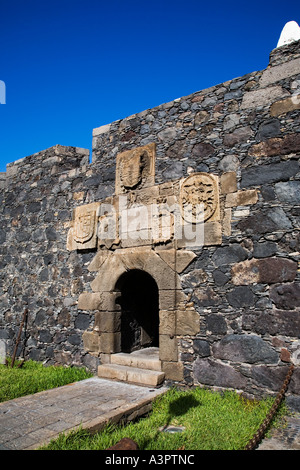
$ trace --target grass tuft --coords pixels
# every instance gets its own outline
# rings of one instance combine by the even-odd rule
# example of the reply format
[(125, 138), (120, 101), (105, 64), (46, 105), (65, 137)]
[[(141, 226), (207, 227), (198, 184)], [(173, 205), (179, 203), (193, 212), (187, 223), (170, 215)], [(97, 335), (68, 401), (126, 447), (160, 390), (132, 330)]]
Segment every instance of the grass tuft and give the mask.
[(17, 361), (12, 369), (9, 361), (8, 366), (0, 365), (0, 403), (5, 401), (39, 392), (81, 380), (92, 376), (92, 374), (88, 372), (83, 368), (56, 366), (50, 366), (46, 367), (41, 363), (30, 360), (27, 360), (19, 369)]
[[(274, 401), (270, 398), (259, 401), (250, 401), (243, 399), (235, 392), (227, 391), (222, 394), (201, 388), (197, 388), (190, 391), (182, 391), (174, 388), (154, 400), (152, 412), (148, 416), (137, 421), (124, 425), (109, 424), (102, 431), (92, 435), (86, 430), (81, 430), (67, 434), (62, 434), (43, 449), (54, 450), (104, 450), (115, 444), (124, 437), (128, 437), (134, 440), (138, 445), (140, 450), (242, 450), (255, 433), (265, 418)], [(162, 432), (158, 429), (167, 425), (178, 425), (186, 427), (184, 432), (173, 434)], [(283, 406), (278, 416), (283, 415), (286, 411)]]

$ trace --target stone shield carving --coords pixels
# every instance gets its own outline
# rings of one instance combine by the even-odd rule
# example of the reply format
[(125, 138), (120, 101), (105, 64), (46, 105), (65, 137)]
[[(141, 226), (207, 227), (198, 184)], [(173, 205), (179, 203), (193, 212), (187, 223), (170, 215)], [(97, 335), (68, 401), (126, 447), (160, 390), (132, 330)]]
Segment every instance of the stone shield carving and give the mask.
[(116, 194), (124, 193), (133, 190), (140, 189), (154, 185), (155, 163), (155, 144), (148, 144), (148, 145), (125, 151), (117, 155), (116, 170)]
[(93, 236), (95, 231), (96, 223), (96, 210), (84, 210), (86, 211), (79, 212), (75, 220), (74, 229), (74, 240), (78, 243), (85, 243), (90, 240)]
[(133, 152), (132, 156), (130, 154), (123, 158), (120, 165), (121, 175), (121, 181), (125, 189), (132, 189), (136, 187), (140, 184), (142, 180), (143, 170), (146, 164), (146, 159), (147, 155), (140, 152)]
[(183, 181), (180, 193), (180, 200), (182, 216), (187, 223), (196, 223), (208, 221), (213, 217), (218, 207), (218, 187), (217, 178), (213, 175), (206, 173), (195, 173)]

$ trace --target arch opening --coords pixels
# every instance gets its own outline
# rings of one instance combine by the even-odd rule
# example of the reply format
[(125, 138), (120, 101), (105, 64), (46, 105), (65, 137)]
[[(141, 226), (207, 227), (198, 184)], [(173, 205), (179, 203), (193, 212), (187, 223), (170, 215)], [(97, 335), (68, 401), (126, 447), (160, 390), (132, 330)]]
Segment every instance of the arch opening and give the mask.
[(116, 301), (121, 307), (121, 352), (131, 352), (148, 347), (159, 347), (159, 291), (156, 282), (151, 275), (144, 271), (136, 269), (133, 269), (121, 275), (116, 284), (116, 290), (121, 294)]

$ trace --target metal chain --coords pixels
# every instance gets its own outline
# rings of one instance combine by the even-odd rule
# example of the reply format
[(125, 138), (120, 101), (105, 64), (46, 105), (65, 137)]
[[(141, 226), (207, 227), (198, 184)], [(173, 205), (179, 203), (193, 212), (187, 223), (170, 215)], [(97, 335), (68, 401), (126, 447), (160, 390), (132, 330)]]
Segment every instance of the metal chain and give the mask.
[(291, 364), (285, 380), (281, 389), (276, 398), (274, 403), (271, 408), (268, 414), (260, 427), (253, 437), (248, 443), (245, 448), (245, 450), (253, 450), (260, 441), (265, 433), (270, 423), (282, 400), (285, 393), (294, 370), (294, 366), (295, 365)]

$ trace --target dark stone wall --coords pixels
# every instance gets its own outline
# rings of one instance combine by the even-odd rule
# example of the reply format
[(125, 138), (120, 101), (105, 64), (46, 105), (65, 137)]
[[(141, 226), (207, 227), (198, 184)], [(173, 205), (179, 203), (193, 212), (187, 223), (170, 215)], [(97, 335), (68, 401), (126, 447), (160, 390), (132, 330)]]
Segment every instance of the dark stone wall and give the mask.
[(236, 204), (221, 201), (230, 216), (230, 230), (223, 230), (222, 246), (206, 246), (197, 251), (197, 257), (181, 276), (182, 286), (200, 316), (200, 333), (195, 336), (185, 336), (180, 339), (179, 350), (184, 369), (184, 384), (200, 384), (211, 387), (240, 389), (254, 397), (278, 391), (285, 377), (291, 358), (296, 365), (289, 390), (288, 401), (295, 409), (300, 409), (299, 361), (300, 357), (299, 253), (300, 181), (299, 164), (300, 142), (300, 41), (273, 51), (267, 68), (173, 101), (93, 130), (92, 164), (88, 160), (88, 152), (82, 149), (57, 146), (26, 158), (8, 166), (6, 175), (0, 174), (1, 225), (0, 230), (1, 279), (0, 294), (0, 336), (12, 351), (26, 301), (30, 311), (26, 334), (26, 353), (28, 357), (68, 364), (84, 364), (94, 370), (99, 359), (83, 351), (82, 334), (93, 321), (93, 315), (77, 309), (77, 300), (80, 293), (89, 289), (93, 276), (86, 268), (94, 255), (93, 250), (67, 252), (66, 239), (73, 208), (79, 205), (102, 200), (114, 194), (116, 157), (120, 152), (150, 143), (156, 143), (156, 184), (185, 177), (194, 172), (209, 172), (220, 176), (226, 173), (234, 173), (237, 181), (236, 191), (257, 189), (258, 194), (257, 204), (248, 204), (234, 196)]

